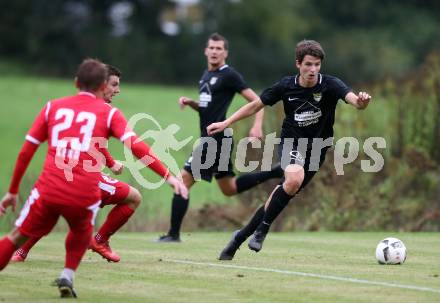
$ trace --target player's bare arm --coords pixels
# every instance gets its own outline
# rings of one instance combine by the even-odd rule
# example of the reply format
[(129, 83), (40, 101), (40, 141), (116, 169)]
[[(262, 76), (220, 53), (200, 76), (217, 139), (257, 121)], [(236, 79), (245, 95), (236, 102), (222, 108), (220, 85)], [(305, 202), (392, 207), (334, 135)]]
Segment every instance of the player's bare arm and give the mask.
[(224, 121), (215, 123), (213, 123), (207, 127), (208, 134), (211, 135), (222, 131), (229, 126), (237, 121), (244, 119), (255, 114), (265, 107), (264, 105), (259, 97), (255, 100), (245, 105), (238, 110), (230, 117)]
[[(261, 139), (263, 136), (263, 126), (264, 112), (264, 108), (263, 108), (256, 114), (254, 123), (252, 127), (249, 132), (249, 137)], [(248, 102), (252, 102), (254, 100), (258, 99), (258, 96), (252, 89), (248, 88), (242, 91), (241, 94)]]
[(183, 96), (179, 98), (178, 102), (182, 110), (187, 106), (191, 107), (194, 110), (198, 112), (199, 110), (199, 103), (187, 97)]
[(364, 92), (360, 92), (356, 95), (355, 93), (351, 92), (349, 92), (345, 97), (345, 101), (357, 108), (357, 109), (362, 110), (366, 108), (368, 106), (371, 99), (372, 98), (368, 93)]

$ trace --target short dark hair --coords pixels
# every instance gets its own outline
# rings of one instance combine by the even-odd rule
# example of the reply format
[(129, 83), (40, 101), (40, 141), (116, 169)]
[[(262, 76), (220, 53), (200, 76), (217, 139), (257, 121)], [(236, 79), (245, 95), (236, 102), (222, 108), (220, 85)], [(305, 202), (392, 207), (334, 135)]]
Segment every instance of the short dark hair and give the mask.
[(76, 79), (79, 89), (82, 90), (96, 92), (103, 83), (107, 80), (108, 76), (108, 70), (105, 64), (100, 61), (101, 60), (95, 59), (87, 58), (80, 64), (77, 70), (76, 75)]
[(227, 39), (223, 36), (217, 33), (214, 33), (210, 35), (207, 41), (207, 46), (209, 42), (209, 40), (218, 41), (222, 41), (224, 42), (224, 46), (225, 50), (228, 50), (229, 44)]
[(108, 70), (108, 77), (112, 76), (116, 76), (120, 78), (122, 74), (120, 70), (116, 67), (112, 65), (108, 64), (106, 64), (106, 66)]
[(304, 40), (299, 42), (296, 46), (296, 60), (300, 63), (301, 63), (306, 55), (310, 55), (314, 57), (319, 58), (322, 60), (320, 61), (324, 60), (325, 54), (325, 53), (322, 47), (319, 42), (312, 40)]

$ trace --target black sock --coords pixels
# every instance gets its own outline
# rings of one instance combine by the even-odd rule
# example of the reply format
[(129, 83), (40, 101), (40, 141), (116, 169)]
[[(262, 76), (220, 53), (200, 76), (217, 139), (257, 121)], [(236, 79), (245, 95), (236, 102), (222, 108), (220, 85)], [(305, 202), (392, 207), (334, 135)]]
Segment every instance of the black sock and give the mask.
[(268, 232), (271, 224), (281, 212), (287, 205), (293, 196), (286, 193), (281, 184), (274, 192), (267, 208), (264, 215), (263, 220), (256, 230), (258, 230), (264, 233)]
[(172, 236), (179, 236), (180, 234), (180, 230), (183, 219), (187, 211), (189, 203), (189, 199), (184, 199), (182, 196), (174, 194), (172, 201), (171, 218), (171, 226), (169, 231), (168, 234)]
[(284, 173), (280, 165), (276, 165), (271, 171), (266, 171), (256, 172), (244, 174), (239, 176), (236, 180), (237, 193), (243, 192), (253, 187), (270, 179), (283, 177)]
[(252, 218), (247, 225), (240, 230), (237, 234), (235, 238), (236, 240), (237, 241), (241, 243), (245, 241), (249, 236), (253, 234), (253, 233), (261, 222), (264, 216), (265, 211), (264, 210), (264, 205), (262, 205), (256, 212)]

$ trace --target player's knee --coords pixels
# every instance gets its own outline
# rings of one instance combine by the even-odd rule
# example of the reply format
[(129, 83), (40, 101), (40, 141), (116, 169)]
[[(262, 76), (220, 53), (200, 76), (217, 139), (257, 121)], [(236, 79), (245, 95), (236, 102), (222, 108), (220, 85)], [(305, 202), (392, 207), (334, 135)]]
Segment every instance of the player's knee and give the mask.
[(236, 188), (230, 187), (226, 187), (228, 188), (221, 188), (222, 193), (226, 196), (232, 196), (237, 194), (237, 192)]
[(287, 194), (292, 195), (294, 195), (299, 189), (302, 183), (302, 178), (289, 178), (285, 180), (283, 184), (283, 187)]
[(236, 179), (234, 178), (220, 178), (222, 179), (217, 179), (218, 184), (220, 189), (225, 196), (232, 196), (237, 194), (237, 190)]
[(130, 186), (130, 191), (128, 194), (127, 199), (126, 197), (123, 203), (124, 203), (131, 207), (133, 209), (135, 209), (141, 204), (142, 200), (142, 196), (140, 192), (135, 188)]
[(142, 196), (139, 191), (135, 188), (131, 187), (130, 189), (129, 200), (127, 204), (128, 204), (134, 209), (136, 209), (140, 204), (142, 200)]
[(182, 176), (182, 180), (185, 186), (189, 189), (191, 188), (195, 181), (192, 175), (187, 172), (188, 171), (182, 170), (181, 174)]

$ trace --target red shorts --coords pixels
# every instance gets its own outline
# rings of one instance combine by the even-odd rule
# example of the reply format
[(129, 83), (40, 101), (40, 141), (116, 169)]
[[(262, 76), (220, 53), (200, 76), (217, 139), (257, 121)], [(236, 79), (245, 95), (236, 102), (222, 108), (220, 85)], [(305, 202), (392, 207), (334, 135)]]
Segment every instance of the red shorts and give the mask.
[(85, 232), (93, 228), (95, 218), (98, 211), (100, 201), (86, 208), (74, 205), (50, 202), (44, 199), (40, 194), (37, 188), (34, 188), (20, 213), (19, 217), (15, 223), (21, 234), (30, 237), (39, 238), (48, 234), (56, 224), (60, 216), (64, 217), (68, 223), (71, 230), (77, 232)]
[(113, 204), (117, 204), (126, 199), (128, 195), (130, 190), (130, 186), (126, 183), (112, 178), (105, 174), (101, 174), (101, 178), (99, 184), (101, 191), (101, 203), (100, 207), (102, 208), (103, 206)]

